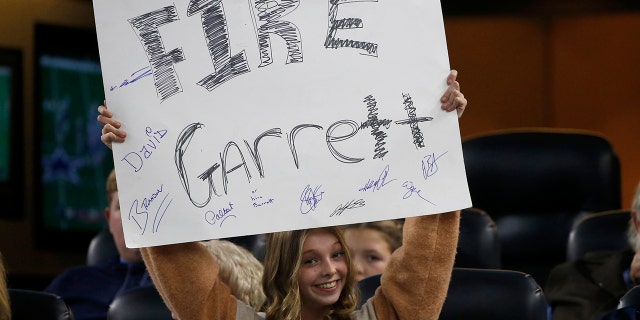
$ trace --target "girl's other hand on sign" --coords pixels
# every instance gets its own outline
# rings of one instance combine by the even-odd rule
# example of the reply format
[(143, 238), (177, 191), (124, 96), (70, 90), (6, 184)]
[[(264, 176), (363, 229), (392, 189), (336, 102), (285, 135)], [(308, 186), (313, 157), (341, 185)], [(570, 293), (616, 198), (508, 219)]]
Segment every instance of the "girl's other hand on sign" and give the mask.
[(97, 118), (98, 122), (103, 125), (102, 131), (101, 140), (105, 145), (111, 149), (113, 142), (124, 142), (126, 136), (126, 132), (121, 129), (121, 123), (114, 119), (111, 111), (107, 107), (106, 101), (104, 101), (103, 105), (99, 105), (98, 110), (99, 114)]
[(447, 78), (448, 87), (444, 94), (441, 98), (442, 103), (441, 108), (449, 112), (455, 110), (456, 110), (459, 119), (461, 117), (467, 105), (467, 100), (464, 96), (460, 90), (460, 84), (456, 79), (458, 74), (457, 70), (452, 70)]

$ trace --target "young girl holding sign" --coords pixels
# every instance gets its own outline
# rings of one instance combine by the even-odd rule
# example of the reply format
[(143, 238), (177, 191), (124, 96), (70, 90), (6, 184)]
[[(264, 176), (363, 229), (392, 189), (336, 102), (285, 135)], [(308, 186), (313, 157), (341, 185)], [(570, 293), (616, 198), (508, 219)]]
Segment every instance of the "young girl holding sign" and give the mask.
[[(278, 232), (267, 236), (264, 274), (262, 284), (267, 297), (265, 313), (256, 313), (247, 305), (239, 301), (231, 294), (228, 286), (219, 279), (219, 268), (217, 262), (199, 242), (193, 242), (151, 247), (141, 249), (147, 267), (156, 286), (168, 306), (177, 317), (184, 320), (199, 319), (231, 320), (239, 319), (298, 320), (343, 319), (365, 320), (370, 319), (437, 319), (446, 296), (456, 253), (460, 212), (453, 212), (406, 218), (403, 231), (403, 245), (393, 253), (391, 260), (381, 279), (381, 287), (372, 298), (368, 300), (360, 310), (355, 310), (358, 297), (355, 273), (349, 251), (339, 228), (334, 227)], [(456, 110), (460, 118), (467, 104), (456, 78), (458, 73), (453, 69), (446, 81), (449, 86), (442, 98), (442, 109), (448, 111)], [(100, 106), (98, 120), (103, 126), (101, 140), (109, 147), (115, 142), (123, 142), (126, 134), (106, 106)]]

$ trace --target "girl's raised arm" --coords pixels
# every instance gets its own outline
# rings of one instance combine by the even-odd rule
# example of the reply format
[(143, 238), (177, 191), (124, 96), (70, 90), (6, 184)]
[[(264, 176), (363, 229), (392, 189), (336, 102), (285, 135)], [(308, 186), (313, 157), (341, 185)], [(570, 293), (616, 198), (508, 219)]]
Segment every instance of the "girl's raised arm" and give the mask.
[(460, 211), (406, 218), (403, 233), (403, 245), (393, 253), (391, 260), (381, 278), (381, 290), (378, 290), (372, 300), (378, 319), (423, 319), (430, 320), (438, 318), (446, 297), (454, 264), (459, 233)]
[(228, 288), (218, 277), (219, 267), (216, 261), (203, 245), (197, 242), (184, 243), (144, 248), (140, 248), (146, 265), (153, 281), (168, 307), (178, 319), (199, 319), (236, 320), (237, 301)]

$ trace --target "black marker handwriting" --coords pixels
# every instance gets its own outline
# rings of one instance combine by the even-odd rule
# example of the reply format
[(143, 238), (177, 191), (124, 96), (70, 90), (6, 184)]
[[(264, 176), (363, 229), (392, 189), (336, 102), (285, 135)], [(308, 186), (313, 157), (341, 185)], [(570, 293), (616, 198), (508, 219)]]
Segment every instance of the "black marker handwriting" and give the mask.
[(437, 156), (433, 153), (430, 154), (424, 157), (423, 156), (422, 165), (422, 170), (424, 179), (427, 180), (427, 178), (434, 175), (438, 172), (439, 168), (438, 169), (437, 161), (449, 151), (445, 151), (445, 152)]
[[(345, 155), (338, 151), (336, 147), (332, 143), (343, 141), (352, 137), (356, 135), (359, 130), (359, 126), (358, 123), (352, 120), (340, 120), (335, 122), (327, 128), (326, 133), (326, 140), (329, 150), (335, 159), (344, 163), (357, 163), (364, 160), (364, 158), (356, 158)], [(336, 136), (334, 135), (335, 131), (339, 131), (346, 132), (341, 130), (349, 130), (345, 128), (338, 130), (338, 128), (346, 126), (350, 128), (349, 132), (343, 135)]]
[[(204, 77), (196, 83), (207, 91), (212, 91), (231, 80), (251, 72), (251, 68), (246, 50), (233, 50), (233, 38), (230, 33), (227, 14), (222, 1), (189, 0), (185, 15), (190, 19), (198, 19), (202, 22), (197, 30), (191, 30), (188, 34), (203, 37), (212, 65), (207, 67), (209, 73), (203, 65)], [(135, 32), (146, 55), (149, 65), (147, 75), (153, 75), (156, 94), (161, 102), (184, 91), (176, 65), (187, 61), (188, 55), (179, 44), (172, 48), (164, 39), (164, 26), (185, 21), (175, 5), (170, 5), (133, 17), (127, 20)], [(287, 16), (299, 8), (301, 0), (272, 1), (258, 0), (249, 0), (259, 60), (259, 68), (267, 67), (275, 61), (274, 52), (280, 53), (282, 50), (273, 51), (277, 45), (286, 52), (285, 64), (302, 63), (304, 59), (302, 32), (296, 24), (288, 20)], [(365, 21), (359, 17), (338, 15), (339, 8), (354, 1), (330, 0), (327, 15), (327, 24), (326, 35), (320, 44), (326, 49), (343, 50), (355, 50), (358, 54), (374, 58), (378, 56), (379, 44), (372, 41), (354, 40), (348, 31), (365, 28)], [(359, 0), (355, 2), (366, 2), (377, 3), (379, 0)], [(112, 86), (113, 90), (119, 86)], [(133, 81), (128, 79), (127, 84)]]
[(366, 204), (364, 199), (359, 199), (357, 200), (352, 200), (344, 204), (339, 205), (330, 216), (331, 217), (335, 216), (339, 216), (346, 210), (354, 209), (364, 207)]
[(306, 214), (316, 209), (323, 197), (324, 191), (320, 191), (321, 185), (319, 185), (313, 188), (308, 184), (304, 189), (300, 197), (300, 211), (302, 214)]
[[(207, 135), (204, 124), (197, 122), (187, 125), (178, 135), (174, 151), (174, 161), (180, 182), (183, 188), (193, 205), (199, 208), (204, 208), (212, 200), (214, 196), (219, 197), (229, 194), (229, 178), (236, 176), (232, 179), (246, 178), (248, 183), (251, 183), (252, 175), (251, 170), (255, 169), (259, 174), (259, 178), (264, 178), (269, 170), (264, 164), (260, 152), (260, 143), (267, 140), (274, 141), (281, 139), (283, 132), (281, 128), (272, 128), (258, 135), (252, 144), (245, 140), (229, 141), (220, 155), (220, 161), (211, 161), (208, 167), (195, 177), (187, 174), (188, 170), (184, 161), (189, 153), (192, 153), (189, 148), (191, 140), (197, 135)], [(345, 120), (337, 121), (327, 128), (324, 137), (330, 154), (338, 161), (345, 163), (357, 163), (366, 159), (343, 154), (339, 151), (337, 146), (342, 142), (355, 136), (360, 128), (357, 122)], [(301, 168), (298, 157), (295, 140), (297, 135), (303, 130), (312, 129), (312, 131), (323, 130), (321, 126), (313, 124), (295, 125), (287, 135), (289, 150), (296, 168)], [(193, 196), (192, 187), (204, 188), (200, 194), (204, 195), (201, 199), (197, 199)], [(135, 153), (130, 156), (141, 163), (134, 162), (129, 164), (138, 170), (141, 164), (142, 159), (136, 159)], [(206, 183), (191, 184), (190, 180), (196, 178)], [(243, 141), (246, 148), (242, 148)], [(345, 130), (349, 132), (344, 134)]]
[(256, 18), (254, 22), (258, 24), (256, 27), (260, 61), (260, 68), (273, 63), (272, 46), (271, 38), (275, 35), (279, 36), (286, 43), (286, 47), (288, 51), (287, 55), (286, 64), (293, 63), (298, 63), (303, 61), (302, 43), (301, 34), (296, 25), (282, 18), (294, 11), (299, 5), (300, 0), (293, 0), (274, 2), (269, 2), (262, 0), (253, 0), (253, 5), (250, 6)]
[(373, 159), (379, 158), (383, 159), (388, 152), (384, 146), (386, 144), (385, 140), (387, 137), (387, 133), (380, 128), (382, 127), (389, 129), (392, 120), (386, 119), (378, 119), (378, 113), (377, 102), (372, 95), (369, 95), (363, 99), (367, 106), (368, 114), (367, 121), (361, 124), (361, 130), (367, 127), (371, 127), (371, 134), (374, 138), (376, 142), (374, 150), (374, 155)]
[(364, 192), (371, 190), (374, 192), (381, 189), (382, 188), (386, 185), (398, 179), (391, 179), (387, 181), (389, 174), (390, 168), (387, 164), (376, 180), (371, 180), (369, 179), (365, 186), (357, 190)]
[(409, 93), (402, 93), (403, 98), (404, 108), (407, 111), (408, 119), (396, 121), (396, 124), (404, 125), (407, 124), (410, 126), (413, 138), (413, 142), (416, 148), (421, 148), (425, 147), (424, 142), (424, 138), (423, 134), (418, 126), (418, 123), (433, 120), (433, 117), (417, 117), (416, 112), (412, 98)]
[(157, 94), (162, 102), (163, 101), (173, 95), (183, 91), (182, 86), (175, 70), (175, 65), (186, 60), (183, 50), (180, 47), (167, 50), (163, 41), (161, 33), (159, 30), (164, 25), (176, 22), (180, 20), (179, 15), (175, 6), (169, 6), (150, 12), (146, 13), (136, 17), (128, 19), (129, 24), (136, 32), (148, 59), (153, 76)]
[(408, 191), (403, 195), (403, 199), (409, 199), (412, 195), (416, 195), (421, 199), (433, 205), (436, 205), (421, 194), (422, 191), (414, 186), (414, 183), (411, 181), (406, 181), (401, 185)]
[(221, 228), (225, 220), (232, 217), (237, 219), (236, 215), (231, 214), (234, 208), (234, 204), (229, 201), (228, 205), (221, 209), (216, 212), (209, 210), (205, 213), (205, 221), (211, 225), (215, 225), (219, 220), (219, 227)]
[(359, 18), (346, 18), (338, 19), (337, 16), (339, 5), (345, 4), (347, 2), (339, 1), (330, 1), (329, 16), (329, 30), (324, 44), (325, 48), (330, 48), (334, 49), (341, 48), (352, 48), (361, 50), (360, 54), (375, 57), (378, 55), (378, 44), (372, 42), (360, 41), (348, 39), (341, 39), (336, 36), (337, 30), (354, 29), (363, 28), (364, 22)]

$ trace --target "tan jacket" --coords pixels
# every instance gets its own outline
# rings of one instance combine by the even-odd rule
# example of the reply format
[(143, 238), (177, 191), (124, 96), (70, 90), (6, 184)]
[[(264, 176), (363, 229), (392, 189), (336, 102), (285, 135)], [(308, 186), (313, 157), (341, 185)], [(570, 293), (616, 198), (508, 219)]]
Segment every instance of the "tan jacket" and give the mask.
[[(392, 258), (381, 279), (381, 286), (363, 308), (353, 314), (352, 319), (363, 320), (376, 319), (383, 320), (404, 319), (409, 320), (434, 320), (438, 318), (447, 293), (455, 257), (459, 228), (460, 212), (447, 213), (410, 218), (406, 218), (403, 234), (403, 245), (393, 253)], [(208, 320), (263, 319), (247, 306), (237, 300), (232, 296), (228, 287), (218, 279), (219, 267), (212, 255), (199, 242), (177, 244), (145, 248), (141, 250), (147, 267), (156, 286), (169, 308), (182, 320)]]

